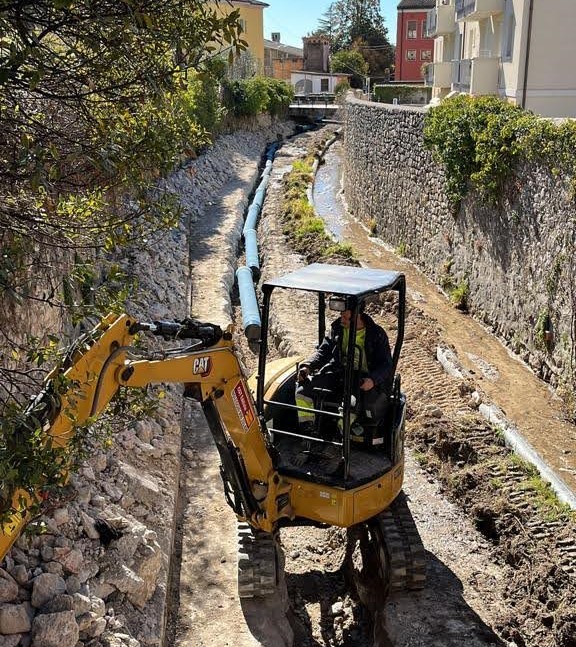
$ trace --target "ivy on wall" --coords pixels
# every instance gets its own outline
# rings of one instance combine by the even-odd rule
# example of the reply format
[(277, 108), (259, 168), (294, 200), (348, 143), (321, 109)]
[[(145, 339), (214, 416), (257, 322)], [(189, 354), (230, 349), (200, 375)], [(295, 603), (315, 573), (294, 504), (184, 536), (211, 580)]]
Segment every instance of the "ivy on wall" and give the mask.
[(550, 168), (553, 174), (558, 174), (560, 168), (571, 176), (574, 195), (576, 187), (576, 122), (567, 121), (557, 124), (551, 120), (544, 119), (495, 97), (472, 97), (468, 95), (461, 95), (443, 101), (439, 106), (432, 108), (426, 116), (424, 130), (424, 142), (446, 170), (448, 196), (457, 206), (472, 186), (492, 202), (498, 202), (504, 183), (511, 177), (518, 162), (526, 160), (537, 160)]

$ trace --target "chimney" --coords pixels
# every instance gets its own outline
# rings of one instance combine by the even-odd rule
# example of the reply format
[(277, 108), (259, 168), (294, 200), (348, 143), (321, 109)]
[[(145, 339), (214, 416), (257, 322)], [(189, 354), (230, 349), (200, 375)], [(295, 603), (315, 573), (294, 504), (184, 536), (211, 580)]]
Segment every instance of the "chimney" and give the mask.
[(281, 35), (279, 32), (272, 32), (271, 35), (271, 39), (273, 42), (280, 43), (280, 39)]
[(304, 70), (325, 73), (329, 73), (329, 56), (330, 44), (328, 39), (322, 36), (314, 36), (310, 37), (303, 37), (304, 53)]

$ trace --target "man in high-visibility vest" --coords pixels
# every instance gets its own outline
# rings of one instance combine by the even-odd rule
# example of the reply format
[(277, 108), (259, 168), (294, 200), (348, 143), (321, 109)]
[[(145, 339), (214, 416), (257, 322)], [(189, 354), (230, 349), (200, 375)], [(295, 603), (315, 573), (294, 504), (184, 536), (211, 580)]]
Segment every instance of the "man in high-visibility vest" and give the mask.
[[(310, 410), (314, 408), (315, 389), (321, 388), (333, 394), (333, 399), (342, 400), (344, 371), (352, 313), (350, 309), (342, 311), (340, 317), (332, 323), (330, 333), (323, 341), (313, 356), (300, 364), (297, 378), (296, 403), (299, 408), (298, 419), (301, 433), (308, 435), (315, 435), (315, 414)], [(357, 320), (357, 327), (355, 341), (355, 362), (354, 369), (357, 373), (359, 389), (365, 394), (389, 393), (392, 385), (393, 365), (389, 341), (386, 332), (370, 316), (363, 312), (363, 304), (361, 304)]]

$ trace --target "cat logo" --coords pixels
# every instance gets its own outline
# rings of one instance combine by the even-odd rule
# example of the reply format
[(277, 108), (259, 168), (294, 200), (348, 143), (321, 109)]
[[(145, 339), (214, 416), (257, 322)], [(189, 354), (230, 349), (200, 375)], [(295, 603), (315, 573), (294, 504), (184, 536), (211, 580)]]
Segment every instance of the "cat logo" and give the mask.
[(210, 374), (212, 366), (211, 357), (200, 357), (195, 359), (193, 365), (193, 375), (200, 375), (204, 378)]

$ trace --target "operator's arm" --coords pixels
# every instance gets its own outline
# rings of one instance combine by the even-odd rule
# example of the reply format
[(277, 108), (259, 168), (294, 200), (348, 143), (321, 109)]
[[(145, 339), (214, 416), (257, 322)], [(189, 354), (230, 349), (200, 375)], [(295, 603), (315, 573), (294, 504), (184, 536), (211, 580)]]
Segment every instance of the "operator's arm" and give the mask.
[(316, 371), (330, 362), (333, 357), (334, 342), (331, 338), (326, 336), (314, 354), (309, 358), (300, 363), (300, 376), (304, 377), (308, 374)]

